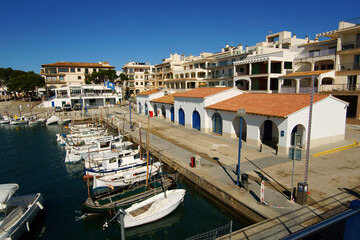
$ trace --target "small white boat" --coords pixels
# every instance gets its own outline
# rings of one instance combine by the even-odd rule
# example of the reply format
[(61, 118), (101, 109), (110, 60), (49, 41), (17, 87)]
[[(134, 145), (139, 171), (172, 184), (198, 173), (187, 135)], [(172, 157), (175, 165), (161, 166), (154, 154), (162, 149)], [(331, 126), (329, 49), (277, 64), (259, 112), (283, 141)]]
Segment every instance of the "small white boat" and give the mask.
[[(126, 169), (117, 173), (109, 175), (107, 175), (98, 178), (94, 177), (93, 184), (93, 189), (109, 188), (114, 187), (122, 187), (134, 184), (135, 183), (141, 182), (146, 180), (147, 172), (147, 166), (142, 166), (134, 168)], [(161, 164), (160, 162), (156, 162), (153, 164), (149, 165), (149, 171), (148, 176), (149, 178), (159, 174), (161, 168)]]
[(57, 122), (60, 124), (66, 124), (72, 121), (71, 120), (70, 118), (66, 119), (62, 119), (59, 121)]
[(10, 117), (6, 115), (0, 118), (0, 124), (9, 124), (10, 122)]
[(28, 124), (28, 120), (24, 117), (15, 117), (15, 119), (10, 119), (10, 125), (21, 125)]
[(46, 120), (46, 125), (48, 125), (57, 124), (61, 119), (59, 117), (55, 116), (52, 116)]
[(87, 168), (85, 166), (85, 175), (96, 176), (98, 177), (103, 176), (119, 173), (125, 170), (130, 170), (131, 168), (135, 168), (139, 167), (146, 166), (146, 161), (139, 159), (141, 158), (136, 158), (135, 159), (133, 155), (129, 155), (131, 156), (119, 157), (119, 156), (111, 158), (107, 158), (106, 160), (102, 160), (102, 162), (97, 167)]
[[(184, 199), (185, 193), (186, 191), (183, 189), (175, 189), (173, 190), (168, 190), (164, 193), (158, 194), (144, 201), (135, 204), (128, 208), (124, 210), (124, 218), (123, 216), (124, 224), (124, 228), (129, 228), (138, 226), (153, 222), (165, 217), (175, 210)], [(121, 225), (120, 215), (118, 215), (118, 221)]]
[(30, 231), (30, 224), (35, 218), (39, 211), (43, 209), (43, 198), (40, 193), (27, 195), (13, 196), (18, 189), (19, 188), (18, 184), (0, 184), (0, 239), (3, 240), (14, 239), (18, 239), (24, 231)]

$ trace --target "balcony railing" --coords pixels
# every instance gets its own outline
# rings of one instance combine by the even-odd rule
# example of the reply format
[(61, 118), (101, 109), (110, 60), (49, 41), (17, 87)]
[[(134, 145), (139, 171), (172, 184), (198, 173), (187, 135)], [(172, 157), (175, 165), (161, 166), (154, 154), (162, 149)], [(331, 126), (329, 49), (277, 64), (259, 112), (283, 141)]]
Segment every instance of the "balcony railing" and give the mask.
[(302, 54), (299, 55), (294, 58), (296, 59), (311, 58), (315, 57), (331, 55), (335, 55), (336, 53), (336, 49), (327, 49), (323, 50), (314, 52), (310, 52)]
[(347, 50), (360, 48), (360, 41), (354, 41), (352, 42), (348, 42), (342, 43), (342, 50)]
[(340, 71), (345, 71), (360, 70), (360, 63), (343, 63), (345, 64), (340, 64), (339, 67)]
[(221, 75), (219, 74), (217, 75), (210, 75), (205, 78), (206, 79), (219, 79), (233, 77), (235, 76), (232, 74), (225, 74)]
[(321, 85), (320, 87), (320, 91), (324, 92), (331, 91), (353, 91), (360, 90), (360, 83), (355, 84), (351, 84), (345, 83), (347, 84), (339, 84), (325, 85)]

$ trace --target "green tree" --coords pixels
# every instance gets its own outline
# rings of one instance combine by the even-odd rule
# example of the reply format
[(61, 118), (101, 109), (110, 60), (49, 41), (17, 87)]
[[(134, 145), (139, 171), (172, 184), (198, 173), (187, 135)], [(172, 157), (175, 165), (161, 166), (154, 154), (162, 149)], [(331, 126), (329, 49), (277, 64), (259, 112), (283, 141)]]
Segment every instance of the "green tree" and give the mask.
[(92, 73), (85, 81), (86, 84), (96, 83), (97, 84), (101, 84), (105, 82), (106, 81), (115, 82), (113, 81), (119, 77), (116, 75), (116, 71), (112, 69), (108, 70), (103, 70), (101, 69), (97, 72), (92, 72)]
[(122, 73), (119, 75), (119, 76), (121, 80), (129, 80), (128, 76), (126, 74)]

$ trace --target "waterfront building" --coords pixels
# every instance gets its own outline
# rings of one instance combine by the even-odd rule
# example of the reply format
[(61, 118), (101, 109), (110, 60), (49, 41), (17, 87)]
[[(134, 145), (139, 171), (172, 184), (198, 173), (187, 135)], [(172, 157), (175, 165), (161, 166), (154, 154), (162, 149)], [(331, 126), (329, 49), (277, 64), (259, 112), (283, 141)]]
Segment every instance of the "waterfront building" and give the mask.
[(311, 42), (307, 37), (304, 39), (297, 38), (295, 34), (287, 31), (282, 31), (282, 32), (271, 34), (266, 36), (266, 41), (258, 43), (254, 46), (246, 48), (244, 53), (236, 58), (234, 57), (232, 61), (233, 65), (234, 79), (234, 86), (237, 86), (240, 90), (274, 93), (281, 92), (281, 80), (278, 80), (280, 76), (293, 72), (293, 63), (294, 59), (298, 53), (298, 45), (305, 44)]
[[(277, 150), (281, 153), (288, 153), (295, 143), (295, 133), (297, 137), (297, 148), (304, 150), (307, 138), (310, 94), (251, 93), (242, 91), (236, 88), (220, 87), (206, 87), (167, 95), (164, 90), (152, 90), (144, 92), (137, 100), (139, 114), (146, 114), (150, 111), (154, 111), (154, 117), (160, 117), (186, 127), (196, 129), (203, 132), (216, 134), (229, 138), (236, 138), (240, 136), (239, 132), (240, 120), (236, 113), (238, 109), (242, 108), (246, 110), (247, 114), (243, 119), (242, 139), (251, 145), (259, 147), (261, 143)], [(314, 99), (313, 118), (311, 134), (311, 148), (339, 141), (344, 139), (347, 108), (349, 104), (328, 94), (316, 94)]]
[[(299, 46), (299, 53), (294, 60), (294, 72), (280, 76), (280, 87), (279, 92), (298, 93), (306, 93), (310, 92), (311, 81), (311, 77), (315, 75), (314, 86), (315, 93), (322, 93), (331, 94), (349, 103), (348, 114), (349, 121), (355, 120), (355, 122), (360, 120), (360, 85), (358, 80), (360, 76), (360, 18), (354, 19), (340, 22), (338, 30), (333, 30), (316, 34), (315, 41), (310, 43)], [(322, 41), (318, 41), (319, 38), (329, 38)]]
[(108, 70), (116, 68), (107, 62), (91, 63), (69, 62), (55, 62), (57, 63), (45, 64), (41, 66), (40, 75), (45, 78), (46, 87), (49, 89), (54, 89), (68, 85), (73, 84), (85, 84), (86, 77), (92, 74), (92, 72), (97, 72), (102, 69), (103, 70)]
[(139, 93), (149, 89), (153, 87), (153, 82), (150, 81), (153, 74), (154, 66), (153, 66), (147, 62), (145, 63), (131, 61), (131, 62), (126, 63), (123, 67), (123, 73), (127, 76), (129, 80), (123, 85), (127, 87), (126, 88), (127, 95), (132, 96), (130, 95), (135, 95)]
[[(208, 64), (208, 57), (212, 55), (212, 53), (202, 53), (198, 56), (187, 56), (189, 57), (182, 56), (182, 61), (180, 67), (176, 66), (175, 63), (171, 67), (171, 59), (169, 59), (168, 68), (163, 68), (163, 71), (170, 72), (164, 75), (163, 74), (164, 83), (166, 89), (173, 90), (179, 92), (187, 91), (187, 90), (196, 88), (206, 86), (206, 80), (209, 71), (205, 68)], [(178, 57), (180, 56), (176, 54), (171, 56), (171, 58)]]
[(43, 107), (53, 107), (58, 106), (62, 107), (66, 104), (70, 104), (71, 106), (75, 106), (75, 104), (79, 104), (84, 107), (91, 108), (91, 107), (110, 106), (121, 103), (122, 97), (122, 91), (121, 87), (116, 86), (112, 85), (110, 86), (102, 84), (71, 84), (54, 89), (54, 96), (48, 100), (44, 101), (41, 105)]
[[(165, 92), (161, 90), (157, 89), (151, 89), (137, 94), (137, 98), (135, 103), (137, 106), (137, 111), (139, 114), (143, 114), (148, 115), (150, 111), (153, 111), (154, 113), (154, 109), (153, 107), (150, 103), (151, 100), (164, 96)], [(156, 111), (155, 116), (157, 116), (157, 108)]]

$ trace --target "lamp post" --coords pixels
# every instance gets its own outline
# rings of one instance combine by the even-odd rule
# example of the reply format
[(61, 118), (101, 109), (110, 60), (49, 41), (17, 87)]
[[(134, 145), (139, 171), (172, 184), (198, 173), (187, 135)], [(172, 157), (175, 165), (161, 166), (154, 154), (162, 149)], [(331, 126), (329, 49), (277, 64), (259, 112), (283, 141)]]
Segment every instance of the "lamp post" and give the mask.
[(245, 118), (246, 113), (245, 109), (238, 109), (236, 115), (240, 117), (240, 121), (239, 138), (238, 156), (237, 177), (237, 186), (239, 186), (240, 188), (241, 182), (239, 179), (240, 177), (240, 160), (241, 156), (242, 138), (242, 120), (244, 116)]

